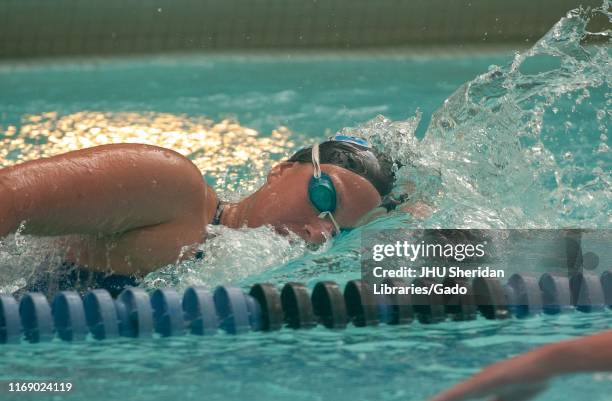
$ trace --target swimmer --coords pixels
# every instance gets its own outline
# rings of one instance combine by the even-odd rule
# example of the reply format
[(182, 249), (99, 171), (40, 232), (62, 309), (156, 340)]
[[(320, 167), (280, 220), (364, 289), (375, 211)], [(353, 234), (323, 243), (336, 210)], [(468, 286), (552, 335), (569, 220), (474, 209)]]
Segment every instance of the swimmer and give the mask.
[(510, 359), (491, 365), (466, 381), (435, 397), (430, 401), (459, 401), (477, 399), (508, 401), (518, 400), (525, 401), (533, 398), (546, 388), (547, 381), (557, 376), (575, 373), (598, 372), (612, 372), (612, 331), (606, 331), (594, 335), (547, 345)]
[(266, 183), (253, 194), (236, 203), (222, 202), (210, 186), (205, 183), (198, 168), (188, 159), (169, 149), (139, 144), (116, 144), (93, 147), (0, 169), (0, 238), (17, 230), (24, 221), (23, 234), (53, 237), (65, 252), (67, 261), (90, 271), (141, 276), (161, 267), (197, 255), (197, 245), (205, 241), (209, 224), (221, 224), (230, 228), (270, 226), (280, 233), (294, 232), (309, 243), (321, 243), (342, 229), (354, 228), (366, 214), (382, 204), (387, 210), (394, 206), (386, 197), (392, 189), (394, 179), (393, 162), (362, 139), (339, 134), (319, 145), (300, 150), (287, 160), (276, 164), (268, 174)]

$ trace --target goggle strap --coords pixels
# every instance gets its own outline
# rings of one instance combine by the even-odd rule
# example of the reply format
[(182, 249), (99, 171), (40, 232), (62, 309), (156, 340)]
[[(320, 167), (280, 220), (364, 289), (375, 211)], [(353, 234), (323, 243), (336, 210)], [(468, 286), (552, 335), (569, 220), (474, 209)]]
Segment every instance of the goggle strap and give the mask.
[(318, 179), (321, 178), (321, 170), (319, 158), (319, 144), (314, 144), (312, 148), (312, 161), (314, 168), (314, 174), (313, 172), (314, 177)]
[(324, 219), (325, 217), (329, 217), (331, 220), (335, 228), (337, 234), (340, 234), (341, 231), (339, 226), (334, 217), (332, 213), (328, 211), (324, 212), (323, 212), (318, 215), (319, 218)]
[(352, 143), (358, 145), (371, 149), (372, 145), (365, 139), (358, 137), (337, 133), (332, 137), (328, 139), (332, 141), (345, 142)]

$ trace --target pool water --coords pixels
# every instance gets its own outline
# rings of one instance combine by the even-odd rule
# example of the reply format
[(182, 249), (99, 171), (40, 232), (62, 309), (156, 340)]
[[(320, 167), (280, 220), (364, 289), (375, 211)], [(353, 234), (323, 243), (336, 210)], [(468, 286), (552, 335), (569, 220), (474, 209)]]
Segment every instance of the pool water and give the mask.
[[(152, 143), (173, 148), (191, 158), (222, 196), (233, 200), (254, 190), (272, 164), (299, 148), (342, 130), (363, 136), (406, 166), (399, 171), (398, 187), (413, 185), (415, 199), (429, 204), (434, 214), (422, 220), (400, 212), (345, 233), (314, 250), (295, 237), (281, 237), (268, 228), (233, 230), (217, 227), (211, 229), (218, 236), (201, 245), (206, 255), (203, 261), (188, 261), (150, 274), (142, 285), (147, 288), (231, 284), (246, 288), (256, 282), (302, 281), (310, 285), (327, 278), (342, 284), (359, 276), (360, 237), (363, 229), (439, 227), (502, 228), (612, 228), (609, 136), (612, 98), (609, 36), (586, 47), (588, 13), (573, 12), (530, 49), (516, 53), (434, 56), (352, 54), (348, 55), (188, 56), (5, 64), (0, 66), (0, 166), (95, 144), (123, 141)], [(121, 397), (137, 400), (197, 399), (308, 400), (422, 400), (472, 374), (485, 365), (543, 344), (610, 328), (612, 312), (491, 322), (480, 319), (474, 322), (370, 328), (330, 331), (319, 328), (304, 332), (254, 333), (238, 336), (193, 337), (139, 341), (31, 344), (1, 347), (0, 380), (20, 379), (71, 380), (78, 399), (100, 400)], [(43, 240), (15, 234), (0, 241), (0, 291), (11, 292), (36, 275), (49, 257), (61, 257)], [(540, 399), (548, 401), (574, 399), (611, 400), (612, 376), (587, 374), (557, 381)]]

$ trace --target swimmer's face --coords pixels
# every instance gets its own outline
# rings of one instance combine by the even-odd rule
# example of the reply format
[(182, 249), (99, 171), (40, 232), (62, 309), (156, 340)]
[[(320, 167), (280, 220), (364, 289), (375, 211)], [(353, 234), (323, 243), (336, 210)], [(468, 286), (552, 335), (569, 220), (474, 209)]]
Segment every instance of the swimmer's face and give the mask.
[[(334, 233), (334, 225), (329, 218), (322, 219), (318, 217), (319, 213), (309, 200), (308, 191), (308, 184), (313, 174), (313, 164), (290, 162), (282, 162), (274, 167), (269, 174), (265, 185), (252, 195), (249, 209), (247, 225), (253, 227), (263, 225), (271, 225), (280, 233), (294, 232), (305, 240), (311, 243), (322, 243)], [(331, 164), (321, 164), (321, 170), (330, 176), (336, 189), (337, 197), (337, 206), (333, 215), (340, 228), (353, 228), (364, 215), (380, 204), (381, 199), (377, 191), (371, 183), (364, 178), (346, 169)]]

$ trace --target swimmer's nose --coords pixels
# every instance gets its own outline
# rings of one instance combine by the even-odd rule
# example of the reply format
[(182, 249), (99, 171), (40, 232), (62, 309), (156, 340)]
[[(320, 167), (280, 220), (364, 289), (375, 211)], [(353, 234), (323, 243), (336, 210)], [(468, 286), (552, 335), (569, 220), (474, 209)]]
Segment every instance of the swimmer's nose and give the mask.
[(305, 230), (307, 238), (305, 238), (308, 242), (316, 244), (320, 244), (324, 242), (335, 234), (335, 228), (332, 222), (325, 220), (320, 220), (315, 223), (306, 225)]

